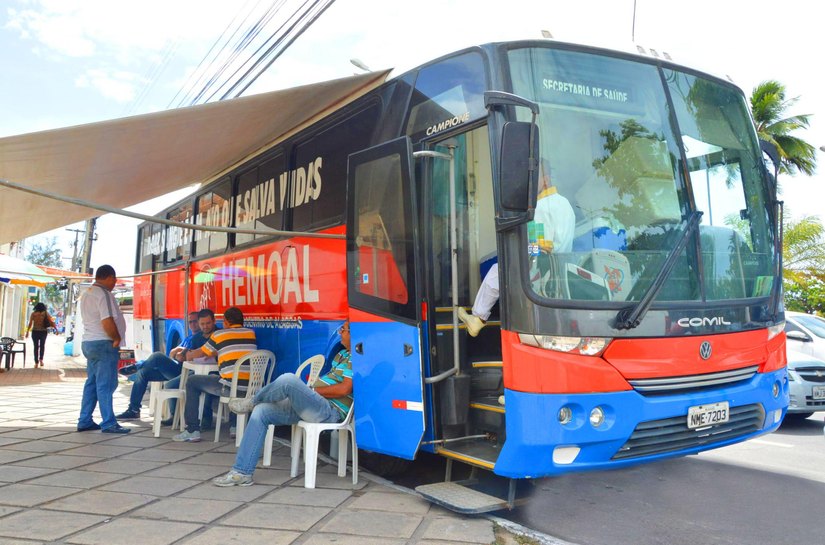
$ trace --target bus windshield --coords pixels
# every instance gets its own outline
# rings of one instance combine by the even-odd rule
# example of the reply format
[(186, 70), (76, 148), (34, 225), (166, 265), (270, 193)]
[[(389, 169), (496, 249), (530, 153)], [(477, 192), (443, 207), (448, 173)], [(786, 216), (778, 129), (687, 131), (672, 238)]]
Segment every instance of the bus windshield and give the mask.
[[(768, 210), (769, 197), (761, 157), (743, 95), (732, 87), (669, 68), (581, 52), (543, 48), (521, 48), (508, 51), (513, 92), (538, 103), (541, 156), (538, 199), (534, 221), (527, 225), (524, 257), (528, 263), (532, 288), (540, 298), (582, 301), (636, 302), (643, 297), (684, 230), (684, 219), (694, 210), (701, 212), (700, 227), (691, 234), (656, 299), (660, 302), (744, 299), (770, 295), (774, 271), (773, 235)], [(528, 120), (527, 113), (519, 112), (520, 119)]]

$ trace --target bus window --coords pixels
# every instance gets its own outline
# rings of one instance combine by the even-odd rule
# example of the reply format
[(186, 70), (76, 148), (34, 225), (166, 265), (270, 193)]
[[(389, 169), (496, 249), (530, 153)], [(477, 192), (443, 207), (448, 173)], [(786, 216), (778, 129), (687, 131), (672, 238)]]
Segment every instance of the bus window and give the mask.
[[(159, 244), (159, 235), (153, 238), (153, 226), (159, 226), (159, 224), (146, 224), (139, 229), (139, 244), (137, 260), (137, 272), (151, 271), (153, 266), (155, 255), (159, 254), (159, 250), (157, 247)], [(157, 232), (162, 234), (162, 229), (158, 229)]]
[[(241, 174), (238, 181), (237, 199), (235, 209), (235, 226), (239, 228), (254, 229), (281, 229), (283, 213), (281, 187), (286, 183), (288, 175), (285, 171), (285, 164), (284, 155), (279, 152), (276, 156), (267, 160), (258, 166)], [(258, 240), (267, 235), (235, 234), (235, 244), (240, 245), (254, 240)]]
[(293, 185), (290, 191), (291, 198), (289, 202), (293, 211), (293, 230), (306, 231), (323, 228), (341, 223), (343, 212), (342, 203), (346, 202), (346, 184), (348, 150), (368, 148), (380, 113), (380, 103), (374, 102), (368, 107), (337, 123), (307, 141), (296, 146), (296, 163), (292, 178)]
[[(173, 226), (167, 226), (166, 231), (166, 263), (174, 263), (189, 257), (190, 253), (190, 245), (192, 238), (192, 229)], [(193, 216), (193, 208), (192, 201), (189, 201), (167, 213), (167, 219), (178, 222), (191, 223)]]
[(479, 53), (467, 53), (424, 68), (419, 73), (413, 94), (406, 132), (414, 142), (434, 135), (486, 116), (483, 100), (485, 81), (484, 63)]
[(357, 218), (354, 222), (354, 238), (358, 255), (355, 288), (358, 293), (405, 306), (410, 298), (407, 280), (412, 263), (408, 263), (413, 253), (411, 236), (408, 232), (403, 196), (400, 156), (391, 155), (356, 166), (355, 177), (358, 181), (354, 194)]
[[(195, 223), (199, 225), (217, 227), (229, 227), (231, 215), (231, 185), (228, 178), (197, 199), (197, 214)], [(228, 234), (224, 233), (207, 231), (195, 231), (195, 256), (202, 256), (217, 251), (226, 249)]]

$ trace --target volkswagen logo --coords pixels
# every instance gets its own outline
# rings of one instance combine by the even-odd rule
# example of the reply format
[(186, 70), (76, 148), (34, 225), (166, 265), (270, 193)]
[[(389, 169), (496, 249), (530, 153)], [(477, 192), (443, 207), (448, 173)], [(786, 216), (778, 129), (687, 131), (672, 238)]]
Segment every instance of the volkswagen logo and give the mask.
[(709, 359), (712, 353), (712, 349), (711, 345), (707, 340), (700, 345), (699, 353), (702, 359), (706, 360)]

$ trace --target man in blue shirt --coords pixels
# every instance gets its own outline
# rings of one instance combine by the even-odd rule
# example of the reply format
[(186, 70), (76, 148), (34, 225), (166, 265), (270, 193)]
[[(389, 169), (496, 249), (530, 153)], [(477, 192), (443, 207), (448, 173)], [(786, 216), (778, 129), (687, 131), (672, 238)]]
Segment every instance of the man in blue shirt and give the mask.
[[(133, 420), (140, 419), (140, 410), (143, 398), (150, 381), (165, 381), (179, 378), (186, 352), (199, 348), (204, 345), (216, 327), (214, 313), (210, 308), (188, 314), (188, 324), (191, 334), (185, 338), (179, 347), (173, 348), (168, 357), (160, 352), (155, 352), (146, 359), (135, 376), (130, 397), (129, 408), (116, 417), (120, 420)], [(174, 407), (170, 403), (170, 409), (174, 414)]]

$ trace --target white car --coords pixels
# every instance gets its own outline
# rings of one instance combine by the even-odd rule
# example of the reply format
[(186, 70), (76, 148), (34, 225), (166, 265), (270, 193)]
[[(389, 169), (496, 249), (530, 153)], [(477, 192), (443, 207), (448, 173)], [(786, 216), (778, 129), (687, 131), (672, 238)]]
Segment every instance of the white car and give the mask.
[(797, 420), (809, 417), (816, 411), (825, 411), (825, 361), (812, 356), (788, 349), (787, 354), (788, 363), (787, 367), (789, 384), (790, 398), (786, 419), (791, 420)]
[(785, 328), (788, 349), (821, 359), (825, 360), (825, 319), (818, 316), (795, 312), (785, 311), (786, 324)]

